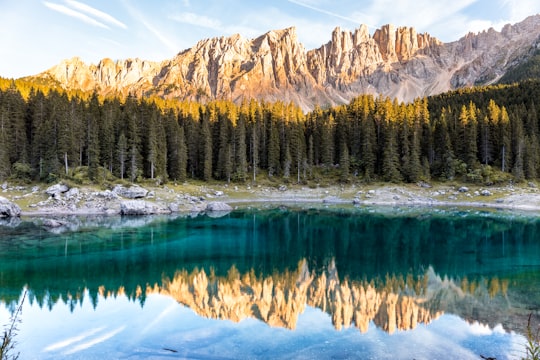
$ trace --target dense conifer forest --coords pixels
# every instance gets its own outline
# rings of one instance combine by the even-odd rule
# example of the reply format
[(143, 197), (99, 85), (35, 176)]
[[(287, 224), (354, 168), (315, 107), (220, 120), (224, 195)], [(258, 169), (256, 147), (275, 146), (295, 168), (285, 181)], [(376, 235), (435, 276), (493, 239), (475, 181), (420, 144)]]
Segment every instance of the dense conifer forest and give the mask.
[(160, 99), (101, 98), (96, 94), (71, 93), (17, 81), (0, 79), (0, 180), (37, 181), (49, 182), (64, 179), (102, 183), (115, 178), (135, 182), (150, 178), (160, 182), (194, 179), (240, 182), (255, 181), (259, 176), (294, 183), (320, 182), (325, 179), (342, 182), (408, 182), (453, 180), (486, 184), (537, 179), (540, 174), (539, 120), (536, 99), (540, 98), (540, 83), (534, 80), (511, 85), (464, 89), (414, 101), (407, 104), (386, 98), (363, 95), (352, 100), (349, 104), (326, 109), (317, 108), (306, 114), (297, 106), (280, 102), (270, 103), (253, 100), (237, 105), (228, 101), (214, 101), (205, 103), (165, 101)]

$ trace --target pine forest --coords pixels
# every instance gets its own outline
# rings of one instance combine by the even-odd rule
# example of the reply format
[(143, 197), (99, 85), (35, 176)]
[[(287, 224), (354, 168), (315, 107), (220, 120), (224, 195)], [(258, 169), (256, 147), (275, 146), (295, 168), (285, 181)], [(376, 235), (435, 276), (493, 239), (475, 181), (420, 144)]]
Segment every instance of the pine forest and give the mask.
[(214, 101), (203, 103), (166, 101), (161, 99), (101, 98), (96, 94), (69, 94), (63, 91), (36, 87), (3, 79), (0, 84), (0, 180), (39, 181), (51, 182), (63, 179), (101, 183), (116, 179), (134, 182), (151, 179), (161, 183), (193, 179), (232, 182), (256, 182), (259, 177), (289, 183), (352, 182), (383, 182), (458, 181), (487, 184), (538, 179), (540, 175), (539, 116), (535, 100), (540, 98), (540, 82), (532, 81), (517, 84), (465, 89), (402, 104), (393, 99), (363, 95), (352, 100), (349, 104), (330, 108), (317, 108), (307, 114), (292, 103), (249, 100), (238, 105), (228, 101)]

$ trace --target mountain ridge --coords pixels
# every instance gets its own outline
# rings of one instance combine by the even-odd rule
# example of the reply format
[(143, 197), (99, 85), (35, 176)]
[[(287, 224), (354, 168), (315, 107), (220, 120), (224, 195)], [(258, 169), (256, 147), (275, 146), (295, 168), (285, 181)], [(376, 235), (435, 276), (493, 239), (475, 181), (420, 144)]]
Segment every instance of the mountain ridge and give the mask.
[(507, 24), (498, 32), (491, 28), (475, 34), (469, 33), (457, 41), (444, 43), (426, 33), (419, 34), (413, 27), (385, 25), (370, 34), (365, 24), (352, 31), (335, 28), (330, 41), (316, 49), (306, 50), (297, 37), (295, 27), (269, 31), (253, 39), (247, 39), (238, 34), (200, 40), (196, 45), (180, 52), (172, 58), (157, 62), (138, 59), (112, 60), (104, 57), (98, 64), (87, 64), (77, 57), (63, 61), (42, 73), (23, 78), (27, 80), (49, 80), (68, 90), (96, 91), (102, 95), (118, 95), (155, 96), (184, 100), (205, 101), (215, 99), (225, 99), (237, 102), (252, 98), (268, 101), (292, 101), (308, 111), (317, 106), (331, 106), (344, 103), (361, 94), (383, 95), (407, 102), (417, 98), (469, 86), (494, 84), (511, 67), (522, 61), (531, 47), (540, 37), (540, 15), (535, 15), (513, 25)]

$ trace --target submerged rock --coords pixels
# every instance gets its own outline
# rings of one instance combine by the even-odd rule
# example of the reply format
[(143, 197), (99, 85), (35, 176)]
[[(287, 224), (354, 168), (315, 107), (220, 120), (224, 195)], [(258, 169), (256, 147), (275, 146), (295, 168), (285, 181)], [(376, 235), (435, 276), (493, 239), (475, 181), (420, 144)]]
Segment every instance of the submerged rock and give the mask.
[(0, 197), (0, 217), (19, 217), (21, 213), (21, 211), (20, 207), (16, 204), (3, 197)]
[(206, 211), (214, 212), (215, 211), (232, 211), (233, 209), (231, 206), (223, 202), (209, 202), (206, 207)]
[(46, 227), (56, 228), (58, 227), (65, 226), (66, 224), (66, 222), (53, 219), (44, 219), (42, 225)]

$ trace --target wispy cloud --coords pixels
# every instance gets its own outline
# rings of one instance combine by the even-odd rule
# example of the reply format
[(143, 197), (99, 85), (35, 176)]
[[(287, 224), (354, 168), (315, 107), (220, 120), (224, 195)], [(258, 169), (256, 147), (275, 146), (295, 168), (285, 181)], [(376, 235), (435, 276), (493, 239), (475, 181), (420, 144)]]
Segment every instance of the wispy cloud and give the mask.
[(172, 20), (183, 23), (212, 29), (215, 30), (223, 30), (223, 25), (219, 20), (208, 17), (209, 16), (195, 14), (190, 12), (179, 13), (181, 14), (171, 15), (169, 18)]
[(88, 24), (102, 28), (106, 29), (110, 29), (110, 27), (95, 19), (80, 12), (66, 6), (60, 4), (44, 1), (43, 4), (50, 9), (71, 17), (78, 19)]
[[(261, 31), (244, 25), (240, 22), (236, 22), (232, 25), (223, 24), (219, 19), (214, 18), (189, 12), (185, 12), (180, 14), (170, 15), (168, 19), (178, 22), (189, 25), (213, 30), (222, 34), (221, 35), (238, 33), (247, 36), (252, 36), (260, 34)], [(249, 15), (248, 18), (253, 19), (253, 15)], [(269, 29), (265, 29), (266, 32)]]
[(127, 11), (130, 15), (135, 21), (135, 22), (140, 24), (156, 38), (158, 39), (161, 44), (165, 46), (168, 50), (174, 53), (177, 53), (179, 46), (173, 41), (155, 26), (135, 7), (127, 0), (121, 0), (122, 3)]
[(68, 5), (72, 8), (79, 10), (96, 18), (102, 21), (121, 28), (128, 29), (126, 25), (109, 14), (92, 7), (86, 4), (73, 0), (65, 0)]
[(171, 51), (176, 52), (178, 51), (178, 46), (174, 43), (166, 36), (151, 24), (147, 21), (141, 17), (140, 21), (144, 26), (149, 31), (164, 45)]
[(337, 13), (329, 11), (319, 7), (314, 6), (305, 2), (303, 2), (295, 0), (288, 0), (288, 2), (295, 4), (302, 7), (307, 8), (320, 13), (324, 14), (350, 22), (357, 24), (358, 24), (358, 19), (346, 16), (341, 15)]

